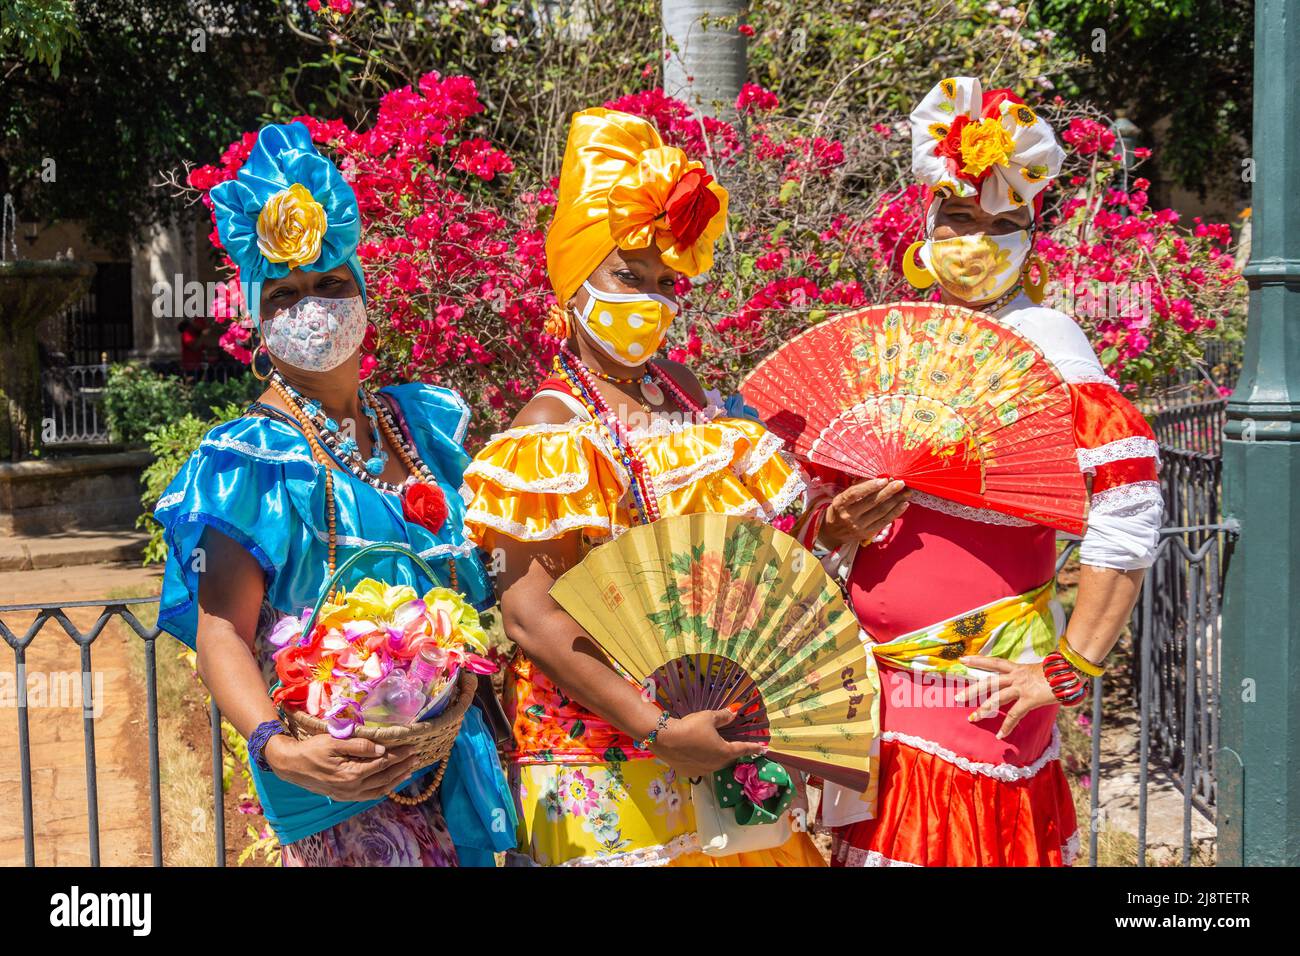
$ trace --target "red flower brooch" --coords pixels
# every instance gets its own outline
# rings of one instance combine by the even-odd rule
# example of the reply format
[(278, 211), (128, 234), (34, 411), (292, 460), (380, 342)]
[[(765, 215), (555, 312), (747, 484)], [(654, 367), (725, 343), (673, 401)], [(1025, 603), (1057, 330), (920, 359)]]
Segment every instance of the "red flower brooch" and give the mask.
[(413, 482), (406, 487), (402, 497), (403, 515), (408, 522), (420, 525), (433, 534), (437, 534), (443, 526), (448, 516), (448, 508), (445, 496), (440, 487), (422, 482)]

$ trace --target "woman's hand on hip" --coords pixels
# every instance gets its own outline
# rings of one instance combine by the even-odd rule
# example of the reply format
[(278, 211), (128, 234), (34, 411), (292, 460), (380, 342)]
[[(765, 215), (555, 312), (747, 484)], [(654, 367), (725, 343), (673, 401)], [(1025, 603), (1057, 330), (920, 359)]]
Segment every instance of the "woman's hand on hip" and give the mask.
[(695, 712), (684, 717), (670, 719), (650, 746), (652, 753), (676, 771), (678, 775), (687, 778), (704, 776), (728, 765), (741, 757), (758, 755), (764, 752), (764, 745), (724, 740), (717, 731), (733, 721), (735, 716), (730, 710), (719, 710)]
[(979, 702), (970, 718), (973, 723), (995, 716), (1005, 704), (1011, 705), (1006, 717), (996, 735), (998, 739), (1005, 739), (1031, 710), (1058, 702), (1040, 663), (1014, 663), (1000, 658), (974, 655), (960, 658), (962, 664), (995, 672), (994, 676), (971, 685), (954, 696), (954, 702), (963, 705)]
[(363, 801), (382, 797), (418, 769), (418, 757), (410, 746), (386, 748), (372, 741), (360, 738), (337, 739), (327, 734), (317, 734), (300, 741), (286, 734), (278, 734), (268, 741), (263, 755), (279, 778), (337, 801)]
[(910, 494), (902, 481), (875, 478), (853, 485), (836, 495), (826, 509), (818, 535), (821, 542), (837, 547), (851, 541), (869, 541), (902, 514), (907, 507)]

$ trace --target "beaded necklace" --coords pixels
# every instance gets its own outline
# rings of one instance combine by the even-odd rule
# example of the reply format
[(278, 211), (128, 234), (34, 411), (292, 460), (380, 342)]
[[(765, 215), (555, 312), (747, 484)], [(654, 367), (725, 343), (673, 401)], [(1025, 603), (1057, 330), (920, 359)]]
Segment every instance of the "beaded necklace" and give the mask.
[[(610, 435), (622, 462), (632, 479), (630, 484), (635, 508), (643, 524), (658, 520), (660, 514), (651, 476), (643, 458), (635, 446), (627, 429), (600, 393), (595, 384), (595, 373), (565, 345), (555, 358), (553, 366), (557, 376), (567, 384), (572, 394), (581, 401), (592, 418), (602, 424)], [(652, 375), (670, 391), (680, 406), (695, 417), (703, 411), (658, 365), (650, 365), (647, 380)]]
[[(665, 401), (665, 395), (662, 387), (656, 382), (653, 372), (654, 366), (649, 366), (641, 375), (624, 378), (612, 375), (586, 366), (588, 373), (608, 383), (619, 385), (625, 385), (638, 384), (640, 392), (646, 403), (657, 408), (663, 405)], [(566, 345), (564, 349), (571, 360), (577, 359)]]
[[(327, 564), (331, 578), (336, 570), (337, 532), (337, 514), (333, 490), (333, 469), (329, 468), (330, 454), (326, 451), (315, 423), (297, 401), (295, 394), (281, 378), (273, 374), (269, 384), (288, 404), (293, 416), (306, 437), (314, 458), (322, 467), (324, 472), (328, 543)], [(364, 471), (353, 468), (349, 459), (346, 463), (355, 476), (382, 491), (401, 494), (417, 480), (436, 486), (436, 479), (415, 450), (391, 421), (389, 409), (383, 408), (383, 414), (376, 416), (378, 427), (391, 446), (395, 448), (408, 473), (407, 481), (400, 485), (380, 480)], [(459, 593), (458, 574), (454, 556), (449, 555), (447, 559), (449, 587)], [(363, 394), (363, 400), (369, 401), (369, 397)]]
[(1015, 298), (1022, 290), (1023, 282), (1017, 281), (1008, 291), (991, 302), (975, 305), (965, 305), (969, 309), (990, 315), (994, 314), (1000, 309)]
[[(362, 388), (358, 388), (358, 395), (371, 429), (372, 456), (364, 461), (354, 438), (341, 436), (338, 423), (323, 414), (319, 401), (305, 398), (284, 380), (277, 371), (272, 374), (271, 385), (300, 416), (311, 423), (322, 444), (336, 452), (351, 473), (364, 482), (386, 493), (401, 494), (405, 486), (414, 480), (435, 484), (435, 479), (416, 451), (392, 424), (387, 407), (380, 410), (377, 401)], [(408, 472), (408, 478), (400, 485), (379, 478), (390, 455), (384, 448), (385, 441), (395, 449)]]

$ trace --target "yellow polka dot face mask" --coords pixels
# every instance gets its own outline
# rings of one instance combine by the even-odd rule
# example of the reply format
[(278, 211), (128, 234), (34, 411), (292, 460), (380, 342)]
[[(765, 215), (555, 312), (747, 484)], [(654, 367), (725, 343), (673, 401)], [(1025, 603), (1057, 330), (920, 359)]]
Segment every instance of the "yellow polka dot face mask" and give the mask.
[(579, 322), (593, 342), (613, 360), (630, 367), (641, 365), (658, 351), (678, 310), (677, 304), (664, 296), (635, 293), (614, 293), (598, 290), (587, 281), (582, 285), (588, 294), (588, 300), (581, 310), (575, 310)]

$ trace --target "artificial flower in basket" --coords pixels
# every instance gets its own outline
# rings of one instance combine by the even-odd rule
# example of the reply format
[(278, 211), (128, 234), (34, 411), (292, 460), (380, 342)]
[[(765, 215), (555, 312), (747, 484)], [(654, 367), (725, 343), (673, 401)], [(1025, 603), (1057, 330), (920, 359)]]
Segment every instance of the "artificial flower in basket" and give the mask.
[(417, 555), (402, 546), (384, 544), (364, 548), (336, 571), (316, 606), (297, 617), (283, 617), (269, 635), (278, 681), (271, 694), (291, 730), (301, 738), (326, 731), (337, 738), (359, 736), (391, 746), (415, 746), (421, 769), (441, 761), (442, 766), (429, 787), (415, 798), (389, 793), (400, 802), (418, 802), (437, 788), (465, 711), (473, 701), (478, 675), (494, 673), (498, 665), (488, 658), (488, 638), (474, 607), (452, 588), (435, 586), (420, 596), (411, 585), (392, 585), (368, 576), (346, 591), (336, 583), (361, 556), (373, 550), (397, 551), (412, 559), (435, 581), (432, 571)]

